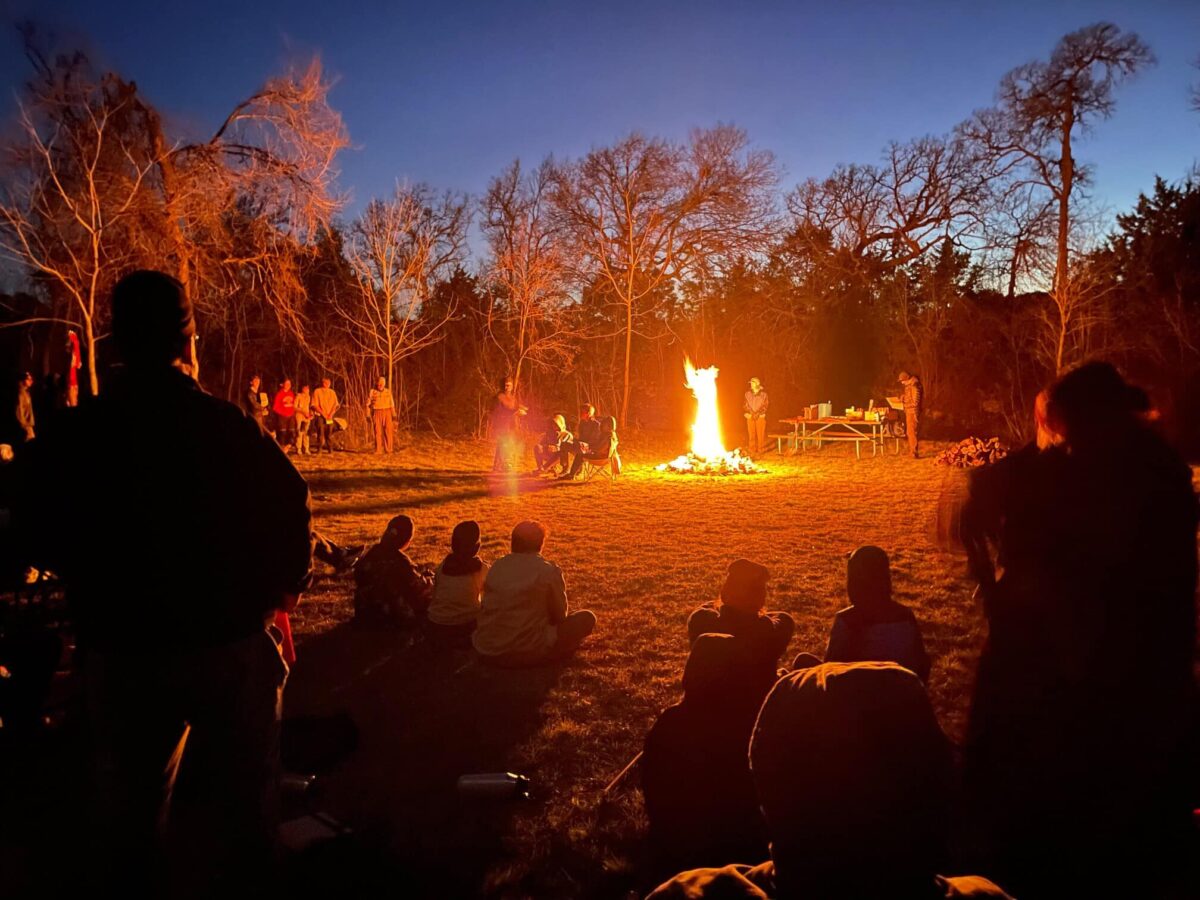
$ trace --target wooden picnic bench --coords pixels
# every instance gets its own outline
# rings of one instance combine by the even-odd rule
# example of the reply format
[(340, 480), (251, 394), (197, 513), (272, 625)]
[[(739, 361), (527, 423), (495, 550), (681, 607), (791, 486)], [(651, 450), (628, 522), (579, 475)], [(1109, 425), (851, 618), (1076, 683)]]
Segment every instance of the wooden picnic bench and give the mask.
[[(825, 417), (817, 419), (796, 418), (780, 420), (782, 424), (791, 424), (793, 429), (790, 434), (772, 436), (777, 438), (777, 448), (782, 455), (784, 439), (788, 440), (791, 452), (806, 450), (810, 441), (819, 449), (827, 442), (853, 442), (856, 458), (861, 459), (861, 446), (865, 441), (871, 445), (873, 456), (884, 449), (885, 432), (883, 422), (870, 421), (845, 417)], [(899, 442), (896, 438), (896, 453), (899, 449)]]

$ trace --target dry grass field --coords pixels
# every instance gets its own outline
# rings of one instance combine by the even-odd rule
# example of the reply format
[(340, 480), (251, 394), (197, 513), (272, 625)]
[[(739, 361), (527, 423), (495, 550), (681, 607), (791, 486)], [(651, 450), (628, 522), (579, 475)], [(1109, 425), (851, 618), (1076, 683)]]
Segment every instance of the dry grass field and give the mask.
[[(336, 541), (354, 545), (376, 539), (390, 516), (404, 511), (418, 522), (412, 558), (433, 565), (445, 554), (452, 525), (468, 517), (480, 521), (487, 560), (504, 554), (512, 525), (527, 517), (546, 523), (552, 532), (544, 554), (564, 568), (571, 606), (591, 608), (599, 617), (598, 631), (573, 660), (549, 670), (502, 673), (479, 667), (467, 653), (439, 653), (405, 632), (367, 633), (350, 626), (352, 579), (323, 569), (294, 618), (299, 656), (286, 697), (288, 715), (348, 712), (360, 728), (359, 748), (320, 784), (319, 807), (356, 830), (405, 896), (620, 897), (650, 888), (641, 846), (644, 818), (635, 776), (607, 798), (601, 789), (637, 751), (658, 710), (678, 700), (686, 651), (685, 618), (695, 606), (716, 596), (728, 562), (743, 555), (771, 567), (770, 606), (792, 613), (798, 625), (789, 653), (823, 650), (832, 613), (844, 605), (845, 554), (862, 543), (876, 543), (891, 553), (897, 597), (917, 610), (933, 662), (930, 690), (941, 721), (951, 737), (960, 737), (982, 626), (960, 558), (940, 552), (932, 540), (938, 497), (954, 473), (901, 454), (856, 460), (847, 445), (789, 457), (767, 456), (768, 474), (725, 479), (666, 475), (652, 469), (680, 448), (663, 440), (628, 440), (622, 448), (626, 471), (614, 485), (598, 477), (585, 485), (488, 474), (489, 446), (401, 438), (402, 447), (389, 458), (347, 452), (297, 461), (312, 487), (316, 527)], [(532, 800), (495, 805), (463, 804), (455, 792), (460, 773), (508, 770), (532, 778)], [(347, 862), (341, 880), (365, 867)]]

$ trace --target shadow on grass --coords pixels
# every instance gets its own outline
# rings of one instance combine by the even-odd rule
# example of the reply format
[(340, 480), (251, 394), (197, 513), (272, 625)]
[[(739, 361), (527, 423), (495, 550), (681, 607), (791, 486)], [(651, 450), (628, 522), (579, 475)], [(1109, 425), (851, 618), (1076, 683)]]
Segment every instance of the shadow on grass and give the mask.
[[(505, 855), (504, 838), (516, 804), (534, 801), (466, 802), (457, 797), (456, 778), (465, 773), (506, 771), (515, 748), (541, 726), (543, 701), (558, 680), (562, 666), (523, 670), (497, 670), (482, 664), (466, 651), (441, 651), (405, 632), (369, 633), (345, 624), (303, 642), (287, 693), (287, 715), (325, 715), (345, 711), (359, 728), (358, 750), (324, 780), (320, 796), (324, 809), (353, 828), (358, 836), (355, 851), (396, 896), (395, 888), (402, 884), (404, 896), (452, 897), (478, 895), (485, 872)], [(536, 797), (537, 772), (524, 772), (534, 780)], [(317, 881), (332, 873), (313, 872)]]
[[(581, 483), (562, 482), (511, 475), (472, 475), (469, 480), (479, 485), (475, 489), (422, 495), (414, 497), (401, 496), (377, 501), (321, 504), (316, 512), (323, 516), (369, 515), (413, 509), (430, 508), (447, 504), (507, 496), (512, 497), (563, 488), (584, 487)], [(423, 488), (419, 479), (405, 485), (399, 481), (375, 485), (376, 489), (386, 487), (400, 492), (407, 488)]]

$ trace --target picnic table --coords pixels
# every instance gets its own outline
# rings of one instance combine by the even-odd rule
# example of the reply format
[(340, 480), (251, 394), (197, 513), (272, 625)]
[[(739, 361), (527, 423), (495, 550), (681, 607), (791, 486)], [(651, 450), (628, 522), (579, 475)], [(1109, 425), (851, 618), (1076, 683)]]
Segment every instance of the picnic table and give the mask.
[[(813, 418), (798, 417), (781, 419), (779, 423), (793, 427), (790, 433), (771, 435), (777, 439), (777, 451), (782, 454), (784, 440), (788, 442), (790, 453), (805, 450), (811, 441), (819, 450), (825, 442), (853, 441), (856, 457), (861, 459), (861, 445), (865, 442), (870, 444), (873, 456), (884, 450), (885, 422), (839, 416)], [(896, 438), (896, 453), (900, 443)]]

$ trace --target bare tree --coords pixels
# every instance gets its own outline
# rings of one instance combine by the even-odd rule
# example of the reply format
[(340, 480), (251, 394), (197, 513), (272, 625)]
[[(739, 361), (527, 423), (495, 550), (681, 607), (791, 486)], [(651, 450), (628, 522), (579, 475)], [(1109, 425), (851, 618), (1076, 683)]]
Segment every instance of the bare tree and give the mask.
[(567, 364), (580, 333), (565, 312), (571, 300), (569, 293), (570, 263), (565, 236), (553, 225), (548, 201), (553, 179), (553, 166), (548, 159), (532, 172), (523, 173), (518, 160), (492, 181), (481, 205), (484, 218), (482, 226), (491, 253), (487, 271), (491, 294), (485, 321), (486, 334), (506, 360), (506, 370), (518, 388), (527, 367), (546, 367)]
[(147, 183), (155, 164), (132, 125), (136, 110), (136, 87), (112, 75), (94, 76), (82, 55), (59, 56), (52, 65), (35, 52), (30, 54), (38, 75), (19, 104), (17, 137), (7, 146), (0, 209), (0, 252), (26, 267), (43, 285), (68, 297), (69, 319), (52, 316), (23, 319), (13, 325), (52, 320), (80, 326), (87, 358), (87, 372), (91, 393), (98, 394), (97, 346), (101, 333), (103, 307), (99, 303), (125, 268), (136, 258), (132, 237), (148, 203)]
[(686, 146), (634, 134), (609, 147), (597, 149), (575, 163), (556, 169), (552, 196), (558, 219), (570, 237), (583, 279), (600, 286), (618, 311), (617, 334), (623, 338), (622, 384), (618, 418), (624, 427), (629, 409), (633, 339), (636, 328), (673, 281), (685, 273), (713, 269), (743, 253), (760, 251), (774, 228), (775, 161), (769, 152), (751, 150), (745, 132), (728, 125), (693, 132)]
[[(1051, 292), (1075, 292), (1070, 273), (1073, 198), (1087, 182), (1089, 173), (1073, 156), (1074, 137), (1112, 114), (1115, 107), (1114, 92), (1118, 84), (1155, 61), (1150, 49), (1133, 33), (1125, 33), (1112, 23), (1098, 23), (1063, 36), (1047, 61), (1032, 61), (1008, 72), (1001, 81), (996, 107), (978, 112), (960, 130), (991, 162), (994, 175), (1016, 189), (1033, 184), (1050, 195), (1057, 212), (1055, 264)], [(1066, 358), (1059, 352), (1054, 359), (1057, 370), (1063, 366)], [(1073, 301), (1065, 297), (1054, 305), (1068, 307)]]
[(398, 362), (437, 342), (453, 310), (447, 309), (433, 322), (421, 315), (434, 278), (448, 271), (462, 256), (470, 213), (466, 199), (449, 193), (438, 197), (426, 186), (398, 186), (390, 200), (372, 200), (351, 229), (345, 251), (359, 288), (354, 296), (336, 297), (332, 301), (342, 317), (346, 331), (363, 357), (374, 361), (384, 373), (390, 387), (394, 384)]

